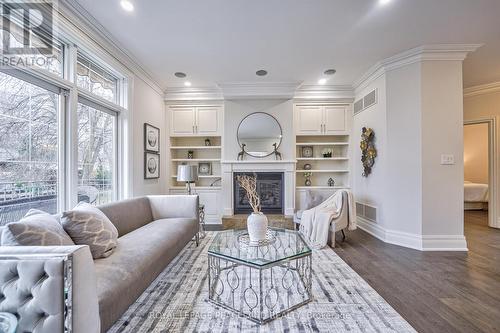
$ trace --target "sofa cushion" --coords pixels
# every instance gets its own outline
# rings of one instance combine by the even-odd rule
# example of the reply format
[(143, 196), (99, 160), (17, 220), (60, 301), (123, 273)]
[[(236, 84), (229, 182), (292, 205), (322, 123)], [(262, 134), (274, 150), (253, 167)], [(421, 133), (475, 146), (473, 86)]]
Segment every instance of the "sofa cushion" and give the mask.
[(1, 235), (1, 244), (7, 246), (48, 246), (71, 245), (75, 245), (73, 241), (60, 224), (53, 216), (40, 210), (30, 209), (24, 217), (19, 222), (12, 222), (6, 225)]
[(140, 198), (135, 198), (111, 203), (97, 207), (108, 217), (118, 230), (119, 237), (123, 236), (128, 233), (137, 229), (153, 221), (150, 203), (148, 197), (138, 197)]
[(61, 220), (65, 231), (66, 231), (77, 245), (88, 245), (94, 259), (106, 257), (112, 253), (117, 244), (118, 232), (116, 228), (106, 216), (106, 215), (97, 208), (85, 202), (80, 202), (73, 210), (63, 213)]
[(198, 231), (198, 223), (196, 219), (180, 218), (164, 219), (154, 221), (119, 238), (117, 247), (113, 255), (107, 258), (96, 260), (95, 263), (101, 324), (103, 330), (108, 329), (142, 293), (167, 265), (184, 247)]

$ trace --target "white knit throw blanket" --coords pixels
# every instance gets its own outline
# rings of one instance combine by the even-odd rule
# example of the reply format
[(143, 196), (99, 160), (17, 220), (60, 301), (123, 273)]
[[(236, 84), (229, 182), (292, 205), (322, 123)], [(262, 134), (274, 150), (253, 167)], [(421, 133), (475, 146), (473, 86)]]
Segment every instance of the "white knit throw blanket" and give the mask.
[(348, 230), (354, 230), (357, 228), (355, 207), (352, 192), (345, 190), (338, 191), (319, 205), (302, 213), (300, 228), (301, 233), (306, 237), (312, 247), (318, 249), (325, 247), (327, 244), (330, 225), (332, 221), (340, 216), (343, 202), (343, 192), (347, 193), (348, 201), (347, 205), (348, 209)]

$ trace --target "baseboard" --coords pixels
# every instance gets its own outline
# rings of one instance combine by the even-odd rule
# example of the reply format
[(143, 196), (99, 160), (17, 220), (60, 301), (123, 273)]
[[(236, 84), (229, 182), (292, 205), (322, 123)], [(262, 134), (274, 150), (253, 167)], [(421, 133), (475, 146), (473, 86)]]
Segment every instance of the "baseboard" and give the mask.
[(384, 242), (421, 251), (468, 251), (465, 237), (462, 235), (420, 235), (398, 231), (383, 228), (382, 226), (358, 216), (357, 221), (358, 227), (368, 233)]

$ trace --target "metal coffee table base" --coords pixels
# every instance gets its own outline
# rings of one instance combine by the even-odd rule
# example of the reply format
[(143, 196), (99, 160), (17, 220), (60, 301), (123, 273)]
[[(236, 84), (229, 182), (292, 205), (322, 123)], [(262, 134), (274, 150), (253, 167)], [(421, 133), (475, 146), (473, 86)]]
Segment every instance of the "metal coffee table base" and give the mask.
[(306, 304), (312, 300), (311, 288), (312, 280), (312, 258), (310, 254), (294, 257), (268, 265), (261, 266), (239, 261), (232, 260), (223, 256), (219, 256), (209, 253), (208, 258), (209, 292), (209, 301), (225, 309), (230, 310), (259, 324), (264, 324), (282, 316)]

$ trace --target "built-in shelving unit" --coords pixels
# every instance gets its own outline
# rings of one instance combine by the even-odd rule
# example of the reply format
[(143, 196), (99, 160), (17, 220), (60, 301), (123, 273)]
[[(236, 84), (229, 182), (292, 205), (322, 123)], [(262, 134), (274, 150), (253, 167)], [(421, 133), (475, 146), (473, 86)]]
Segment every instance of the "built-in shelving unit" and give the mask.
[[(296, 135), (296, 189), (301, 190), (314, 189), (321, 190), (349, 188), (350, 184), (349, 176), (350, 172), (349, 163), (349, 135), (322, 135), (310, 136)], [(313, 151), (312, 156), (303, 156), (303, 149), (306, 147), (312, 147)], [(305, 173), (312, 173), (311, 180), (311, 186), (305, 186)], [(332, 152), (332, 157), (323, 157), (323, 153), (327, 150)], [(334, 187), (328, 186), (328, 181), (331, 177), (335, 183)], [(311, 165), (309, 169), (305, 168), (307, 164)]]
[[(212, 137), (170, 137), (170, 161), (171, 165), (170, 172), (170, 188), (175, 190), (184, 189), (186, 184), (177, 182), (177, 167), (182, 164), (195, 165), (199, 166), (200, 163), (210, 163), (211, 167), (211, 173), (206, 175), (199, 174), (199, 179), (193, 187), (197, 189), (220, 189), (220, 183), (216, 181), (221, 177), (221, 136), (216, 136)], [(193, 158), (188, 158), (188, 151), (193, 151)], [(210, 146), (205, 145), (205, 139), (210, 139)]]

